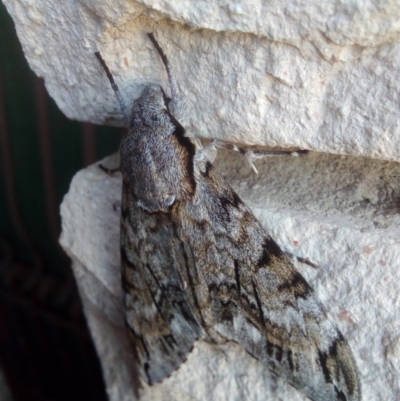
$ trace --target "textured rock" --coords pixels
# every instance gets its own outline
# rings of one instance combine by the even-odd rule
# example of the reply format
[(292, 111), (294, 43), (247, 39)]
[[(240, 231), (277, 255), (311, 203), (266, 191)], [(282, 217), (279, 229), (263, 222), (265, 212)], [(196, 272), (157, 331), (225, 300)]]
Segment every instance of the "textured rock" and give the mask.
[[(311, 284), (351, 346), (359, 367), (365, 401), (397, 400), (400, 396), (400, 328), (399, 303), (400, 218), (398, 214), (400, 190), (400, 167), (397, 163), (350, 157), (316, 154), (300, 158), (271, 158), (257, 163), (259, 175), (255, 176), (240, 156), (222, 152), (217, 159), (217, 167), (228, 179), (282, 248), (300, 256), (307, 257), (318, 265), (318, 270), (299, 263), (298, 268)], [(119, 218), (121, 179), (119, 174), (109, 177), (95, 165), (76, 174), (61, 209), (63, 224), (62, 245), (74, 261), (74, 269), (92, 332), (101, 358), (111, 401), (132, 400), (136, 385), (123, 325), (119, 279)], [(265, 368), (236, 345), (230, 344), (218, 348), (199, 341), (185, 364), (168, 379), (152, 388), (145, 386), (139, 391), (143, 401), (163, 400), (167, 401), (196, 400), (303, 400), (307, 399), (286, 383), (274, 377)], [(112, 167), (119, 162), (114, 159), (108, 159), (102, 163)]]
[(154, 49), (144, 33), (154, 31), (170, 60), (182, 90), (191, 108), (191, 129), (197, 136), (218, 138), (233, 142), (286, 147), (295, 146), (324, 152), (363, 155), (390, 160), (400, 160), (399, 98), (400, 88), (400, 3), (394, 0), (375, 2), (364, 0), (356, 2), (328, 1), (217, 1), (192, 1), (64, 0), (62, 7), (55, 7), (52, 0), (3, 0), (13, 18), (27, 58), (33, 70), (45, 79), (47, 89), (63, 112), (71, 118), (98, 123), (120, 123), (121, 119), (115, 99), (93, 52), (99, 49), (113, 72), (126, 99), (132, 101), (139, 94), (143, 84), (149, 81), (161, 82), (167, 89), (166, 74)]

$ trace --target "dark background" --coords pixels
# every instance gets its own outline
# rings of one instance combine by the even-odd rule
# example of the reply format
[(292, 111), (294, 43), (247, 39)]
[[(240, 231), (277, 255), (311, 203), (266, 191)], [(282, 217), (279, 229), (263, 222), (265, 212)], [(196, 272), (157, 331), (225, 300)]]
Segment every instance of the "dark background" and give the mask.
[(42, 81), (30, 70), (18, 41), (13, 23), (4, 6), (0, 2), (0, 366), (15, 401), (24, 400), (106, 400), (104, 385), (98, 360), (84, 318), (81, 305), (68, 259), (58, 244), (60, 229), (59, 206), (75, 172), (118, 149), (121, 131), (68, 120), (48, 96)]

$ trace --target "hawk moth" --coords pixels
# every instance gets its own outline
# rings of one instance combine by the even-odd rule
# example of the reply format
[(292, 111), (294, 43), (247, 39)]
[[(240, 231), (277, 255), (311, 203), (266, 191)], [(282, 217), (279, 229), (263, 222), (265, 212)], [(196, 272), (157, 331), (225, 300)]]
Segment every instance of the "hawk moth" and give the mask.
[(120, 150), (123, 185), (121, 212), (121, 257), (126, 326), (138, 360), (141, 378), (149, 384), (161, 381), (172, 374), (186, 359), (196, 340), (201, 339), (217, 343), (232, 340), (242, 345), (247, 352), (315, 401), (361, 401), (361, 389), (356, 365), (350, 348), (335, 324), (330, 319), (308, 283), (294, 267), (291, 260), (265, 231), (250, 210), (213, 167), (212, 162), (218, 142), (212, 142), (205, 147), (185, 129), (187, 114), (167, 58), (153, 35), (148, 34), (167, 70), (171, 94), (170, 99), (159, 84), (148, 84), (134, 103), (129, 117), (125, 104), (109, 70), (99, 53), (95, 53), (106, 72), (119, 102), (129, 130)]

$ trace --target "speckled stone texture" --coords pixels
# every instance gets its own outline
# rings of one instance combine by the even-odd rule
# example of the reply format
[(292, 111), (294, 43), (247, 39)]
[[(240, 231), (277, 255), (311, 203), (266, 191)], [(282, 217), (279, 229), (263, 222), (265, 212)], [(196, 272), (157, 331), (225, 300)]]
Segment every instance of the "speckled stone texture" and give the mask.
[(145, 32), (154, 32), (170, 61), (182, 91), (191, 109), (191, 131), (197, 136), (220, 139), (248, 144), (304, 148), (328, 153), (362, 155), (389, 160), (400, 160), (399, 98), (400, 88), (400, 2), (394, 0), (345, 2), (341, 1), (265, 1), (261, 0), (243, 1), (219, 0), (199, 1), (65, 0), (58, 6), (51, 0), (2, 0), (16, 23), (17, 32), (31, 68), (44, 79), (49, 92), (63, 112), (70, 118), (97, 123), (121, 124), (121, 117), (113, 93), (93, 52), (99, 50), (113, 72), (122, 92), (130, 102), (137, 97), (146, 81), (160, 82), (168, 89), (166, 72)]

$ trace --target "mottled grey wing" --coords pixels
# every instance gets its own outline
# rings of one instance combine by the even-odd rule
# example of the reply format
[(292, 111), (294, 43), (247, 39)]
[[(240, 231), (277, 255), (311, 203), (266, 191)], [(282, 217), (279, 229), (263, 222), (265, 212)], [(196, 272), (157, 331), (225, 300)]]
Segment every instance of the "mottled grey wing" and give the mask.
[(349, 346), (336, 326), (327, 316), (323, 307), (308, 284), (273, 240), (267, 234), (253, 215), (227, 183), (216, 172), (210, 162), (197, 166), (197, 185), (195, 199), (175, 207), (174, 216), (181, 225), (179, 234), (183, 240), (188, 242), (193, 252), (196, 265), (190, 273), (193, 308), (199, 307), (201, 323), (212, 337), (219, 335), (242, 344), (248, 352), (277, 374), (287, 379), (292, 385), (301, 390), (314, 401), (360, 400), (361, 393), (356, 364)]
[(186, 301), (182, 281), (178, 273), (190, 262), (190, 256), (185, 254), (184, 244), (177, 238), (168, 213), (147, 213), (137, 206), (136, 200), (125, 183), (123, 187), (121, 218), (121, 244), (122, 282), (124, 294), (125, 318), (129, 336), (138, 360), (140, 376), (150, 384), (160, 381), (169, 376), (185, 361), (196, 339), (200, 337), (202, 330), (192, 313)]

